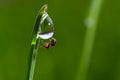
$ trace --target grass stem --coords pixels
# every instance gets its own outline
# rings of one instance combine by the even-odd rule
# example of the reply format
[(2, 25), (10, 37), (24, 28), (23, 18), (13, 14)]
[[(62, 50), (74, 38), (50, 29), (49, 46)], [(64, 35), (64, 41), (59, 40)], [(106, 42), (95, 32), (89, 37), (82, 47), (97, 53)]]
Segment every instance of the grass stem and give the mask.
[(88, 13), (88, 15), (85, 20), (86, 30), (87, 28), (86, 32), (85, 39), (83, 47), (82, 55), (80, 60), (80, 64), (78, 68), (78, 72), (77, 75), (76, 80), (86, 80), (88, 69), (90, 62), (91, 55), (94, 42), (95, 34), (97, 26), (97, 22), (98, 20), (101, 7), (102, 3), (103, 0), (92, 0), (92, 2), (89, 10), (90, 10)]
[(37, 54), (40, 42), (40, 39), (37, 39), (36, 45), (31, 45), (30, 58), (29, 62), (29, 66), (28, 79), (26, 80), (33, 80), (34, 73), (36, 62)]
[(43, 18), (43, 16), (47, 9), (47, 4), (45, 4), (40, 10), (37, 16), (34, 27), (31, 40), (31, 47), (30, 52), (29, 56), (30, 54), (29, 59), (28, 69), (27, 80), (33, 80), (35, 68), (37, 55), (39, 46), (40, 46), (40, 38), (37, 38), (38, 31), (39, 33), (41, 31), (41, 27), (42, 23), (40, 22), (44, 21)]

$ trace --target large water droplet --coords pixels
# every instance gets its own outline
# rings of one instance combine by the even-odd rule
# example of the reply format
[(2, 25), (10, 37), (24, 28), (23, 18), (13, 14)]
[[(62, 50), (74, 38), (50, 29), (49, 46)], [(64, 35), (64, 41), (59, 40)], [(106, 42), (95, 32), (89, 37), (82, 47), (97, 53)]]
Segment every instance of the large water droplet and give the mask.
[(44, 12), (44, 14), (43, 14), (41, 19), (39, 31), (37, 35), (37, 38), (45, 39), (49, 39), (53, 37), (54, 32), (53, 21), (52, 20), (47, 13), (48, 12)]

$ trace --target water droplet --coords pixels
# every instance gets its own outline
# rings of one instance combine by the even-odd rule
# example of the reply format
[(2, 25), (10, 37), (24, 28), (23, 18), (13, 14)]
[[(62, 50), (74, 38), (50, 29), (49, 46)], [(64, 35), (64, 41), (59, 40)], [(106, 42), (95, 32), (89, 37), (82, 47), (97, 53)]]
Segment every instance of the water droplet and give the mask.
[(84, 23), (85, 23), (86, 27), (91, 28), (94, 23), (93, 19), (91, 18), (87, 18)]
[(45, 39), (49, 39), (53, 37), (54, 32), (53, 21), (52, 20), (47, 13), (46, 11), (42, 16), (40, 24), (40, 28), (38, 34), (37, 33), (37, 38)]

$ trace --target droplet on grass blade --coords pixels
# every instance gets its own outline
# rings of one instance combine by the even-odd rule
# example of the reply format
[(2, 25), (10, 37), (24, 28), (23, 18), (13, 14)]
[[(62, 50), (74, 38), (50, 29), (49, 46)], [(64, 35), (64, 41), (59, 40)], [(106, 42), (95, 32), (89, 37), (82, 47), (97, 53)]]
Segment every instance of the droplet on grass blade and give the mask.
[[(47, 11), (48, 6), (46, 5), (44, 5), (40, 10), (38, 15), (38, 19), (40, 15), (40, 21), (38, 21), (39, 23), (37, 24), (39, 24), (38, 28), (39, 26), (37, 33), (36, 39), (38, 39), (39, 38), (41, 42), (41, 44), (40, 42), (41, 47), (45, 47), (45, 44), (49, 44), (48, 47), (45, 48), (48, 48), (52, 46), (56, 44), (55, 43), (53, 44), (54, 43), (50, 41), (53, 41), (54, 37), (53, 39), (54, 31), (54, 25), (52, 20), (48, 14)], [(55, 40), (56, 42), (56, 39)]]
[(37, 38), (45, 39), (49, 39), (53, 37), (54, 31), (53, 21), (52, 20), (49, 16), (46, 11), (45, 11), (42, 16), (40, 23), (40, 26), (38, 34), (37, 33)]

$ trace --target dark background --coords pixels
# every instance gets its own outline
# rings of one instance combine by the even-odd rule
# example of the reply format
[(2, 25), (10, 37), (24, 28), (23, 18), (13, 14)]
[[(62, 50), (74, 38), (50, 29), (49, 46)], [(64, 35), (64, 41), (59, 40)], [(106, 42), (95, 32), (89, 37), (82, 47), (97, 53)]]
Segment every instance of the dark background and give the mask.
[[(39, 49), (36, 66), (34, 80), (75, 80), (76, 78), (79, 67), (79, 62), (80, 64), (82, 50), (86, 31), (86, 28), (84, 24), (84, 21), (92, 0), (0, 0), (0, 80), (26, 80), (27, 71), (28, 65), (28, 60), (30, 45), (30, 39), (35, 19), (39, 9), (47, 2), (49, 7), (48, 12), (51, 17), (52, 17), (55, 27), (55, 33), (54, 37), (57, 39), (57, 43), (55, 47), (47, 50), (43, 48)], [(86, 80), (120, 80), (120, 21), (119, 23), (120, 17), (120, 0), (103, 0), (102, 7), (99, 14), (99, 17), (95, 34), (94, 43), (92, 50), (89, 66), (87, 71)]]

